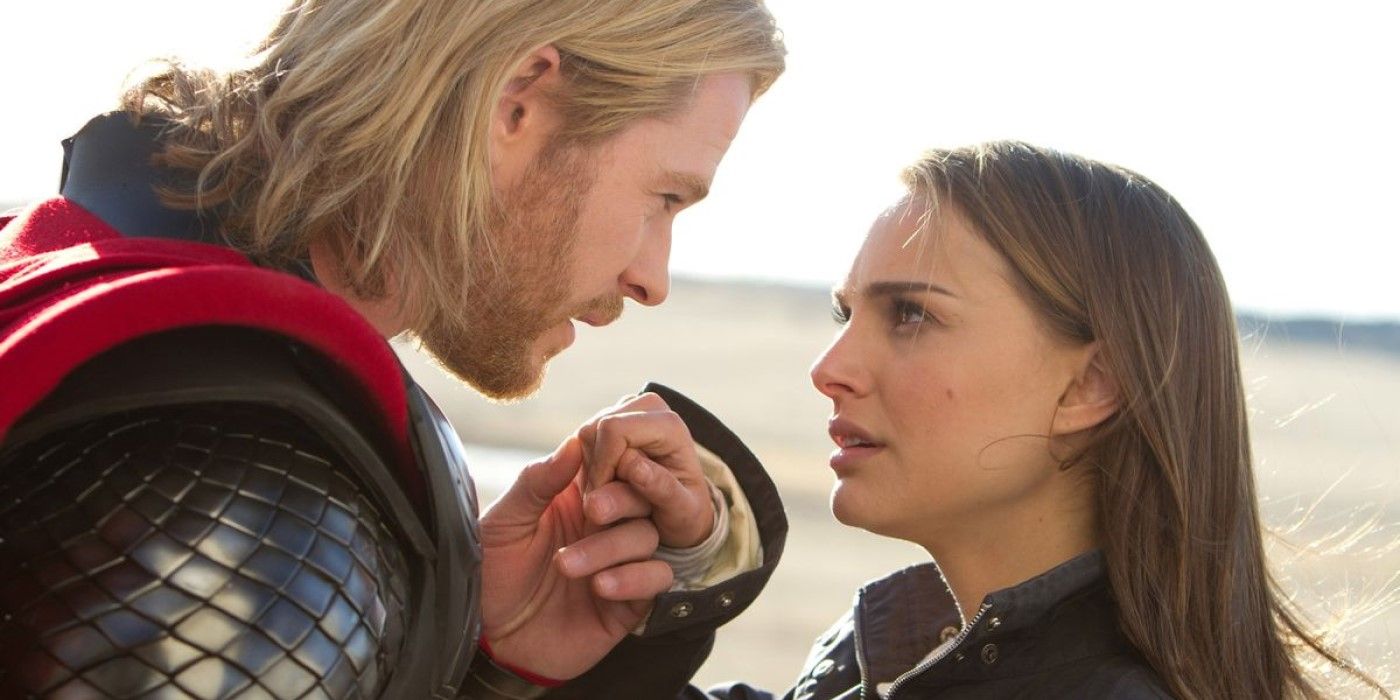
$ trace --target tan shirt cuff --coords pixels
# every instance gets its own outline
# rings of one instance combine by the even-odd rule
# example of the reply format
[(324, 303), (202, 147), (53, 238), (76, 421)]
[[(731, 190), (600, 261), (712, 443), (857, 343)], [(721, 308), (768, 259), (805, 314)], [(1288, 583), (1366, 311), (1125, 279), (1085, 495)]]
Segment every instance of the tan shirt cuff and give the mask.
[(670, 590), (699, 590), (713, 586), (740, 574), (760, 568), (763, 561), (763, 552), (755, 515), (742, 490), (727, 465), (709, 450), (697, 445), (702, 470), (710, 484), (715, 507), (716, 524), (707, 540), (694, 547), (681, 549), (659, 547), (655, 557), (671, 564), (676, 578)]

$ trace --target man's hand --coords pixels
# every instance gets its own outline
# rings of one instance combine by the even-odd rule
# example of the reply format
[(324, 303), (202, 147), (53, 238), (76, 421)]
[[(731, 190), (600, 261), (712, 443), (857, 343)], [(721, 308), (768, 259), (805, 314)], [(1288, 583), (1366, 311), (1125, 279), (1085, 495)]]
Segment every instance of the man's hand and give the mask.
[(653, 598), (671, 587), (672, 573), (667, 563), (651, 559), (658, 542), (657, 530), (648, 519), (632, 519), (604, 529), (585, 524), (579, 480), (583, 456), (580, 440), (572, 436), (552, 455), (525, 468), (513, 486), (489, 508), (480, 521), (483, 556), (483, 631), (497, 660), (549, 678), (568, 679), (581, 674), (602, 659), (649, 611)]
[(693, 547), (707, 539), (714, 526), (714, 508), (709, 485), (701, 468), (694, 440), (682, 419), (656, 394), (649, 393), (627, 399), (596, 416), (579, 430), (578, 436), (582, 443), (586, 486), (585, 512), (591, 523), (603, 526), (625, 519), (650, 516), (659, 534), (661, 544), (675, 548)]

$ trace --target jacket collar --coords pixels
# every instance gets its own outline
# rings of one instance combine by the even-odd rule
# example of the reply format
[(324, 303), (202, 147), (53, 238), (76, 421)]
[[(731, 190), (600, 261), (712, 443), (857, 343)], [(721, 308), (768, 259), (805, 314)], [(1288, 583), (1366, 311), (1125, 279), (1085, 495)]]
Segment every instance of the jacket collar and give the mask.
[(161, 150), (160, 136), (167, 123), (163, 120), (148, 118), (138, 122), (135, 114), (115, 112), (94, 117), (75, 135), (63, 141), (64, 157), (59, 193), (95, 215), (124, 236), (169, 238), (219, 245), (225, 244), (195, 211), (170, 209), (160, 201), (157, 191), (160, 187), (186, 188), (191, 184), (188, 177), (181, 178), (173, 171), (158, 166), (154, 160)]
[[(870, 686), (893, 681), (917, 666), (951, 634), (955, 634), (962, 625), (959, 609), (936, 563), (927, 563), (907, 568), (863, 587), (857, 594), (855, 623), (856, 651), (864, 682)], [(982, 601), (980, 620), (996, 620), (994, 628), (999, 638), (1008, 637), (1044, 621), (1056, 607), (1101, 582), (1105, 571), (1102, 554), (1096, 550), (1077, 556), (1044, 573), (1015, 586), (993, 592)], [(978, 624), (976, 629), (968, 629), (961, 642), (946, 652), (942, 659), (954, 658), (962, 649), (975, 645), (987, 625)]]
[[(64, 157), (60, 185), (61, 196), (79, 205), (125, 237), (162, 238), (231, 247), (219, 230), (216, 212), (174, 209), (165, 204), (158, 193), (163, 188), (188, 191), (193, 189), (193, 175), (159, 166), (157, 158), (163, 147), (161, 141), (171, 122), (156, 116), (139, 117), (131, 112), (113, 112), (94, 117), (75, 135), (63, 141)], [(283, 270), (316, 284), (308, 262), (297, 260)]]
[(1102, 580), (1106, 574), (1102, 553), (1096, 549), (1077, 556), (1046, 572), (1013, 587), (997, 591), (988, 595), (983, 604), (991, 607), (999, 621), (999, 627), (1005, 635), (1034, 625), (1049, 612), (1063, 602)]

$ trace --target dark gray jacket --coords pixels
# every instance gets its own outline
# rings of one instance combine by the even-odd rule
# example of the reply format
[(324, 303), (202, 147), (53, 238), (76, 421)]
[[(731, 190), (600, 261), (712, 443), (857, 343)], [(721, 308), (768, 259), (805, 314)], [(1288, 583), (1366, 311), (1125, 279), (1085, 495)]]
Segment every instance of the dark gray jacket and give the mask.
[[(1129, 700), (1171, 698), (1160, 679), (1120, 632), (1100, 553), (1091, 551), (1019, 585), (990, 594), (968, 628), (960, 634), (956, 607), (935, 564), (910, 567), (860, 589), (854, 607), (815, 642), (796, 685), (780, 697), (784, 700), (855, 700), (935, 698), (1108, 698)], [(708, 654), (714, 625), (703, 625), (650, 639), (631, 640), (601, 667), (560, 691), (559, 697), (707, 700), (774, 700), (775, 695), (738, 682), (703, 691), (686, 683)], [(926, 661), (925, 657), (949, 636), (956, 640), (944, 653)]]
[[(788, 700), (878, 698), (905, 700), (916, 698), (1170, 698), (1160, 680), (1119, 631), (1100, 553), (1091, 551), (1019, 585), (990, 594), (966, 631), (959, 633), (957, 610), (936, 566), (928, 563), (903, 570), (860, 589), (853, 609), (816, 641), (796, 686), (782, 697)], [(689, 699), (771, 700), (774, 695), (739, 684), (712, 689), (707, 695), (692, 687), (680, 697)], [(925, 661), (926, 655), (950, 636), (955, 640), (943, 653)]]

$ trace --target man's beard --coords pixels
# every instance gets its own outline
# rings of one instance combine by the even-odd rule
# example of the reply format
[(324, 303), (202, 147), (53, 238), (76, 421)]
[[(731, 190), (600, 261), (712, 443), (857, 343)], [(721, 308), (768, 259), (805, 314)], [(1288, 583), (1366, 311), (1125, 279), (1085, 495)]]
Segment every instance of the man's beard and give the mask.
[(586, 154), (574, 148), (551, 146), (527, 170), (519, 183), (500, 196), (491, 212), (486, 240), (479, 240), (460, 313), (436, 312), (425, 329), (418, 333), (425, 349), (447, 370), (490, 398), (505, 400), (525, 397), (540, 386), (548, 356), (536, 357), (536, 341), (548, 330), (585, 314), (611, 321), (622, 314), (622, 296), (608, 293), (573, 309), (566, 309), (583, 202), (593, 180)]

